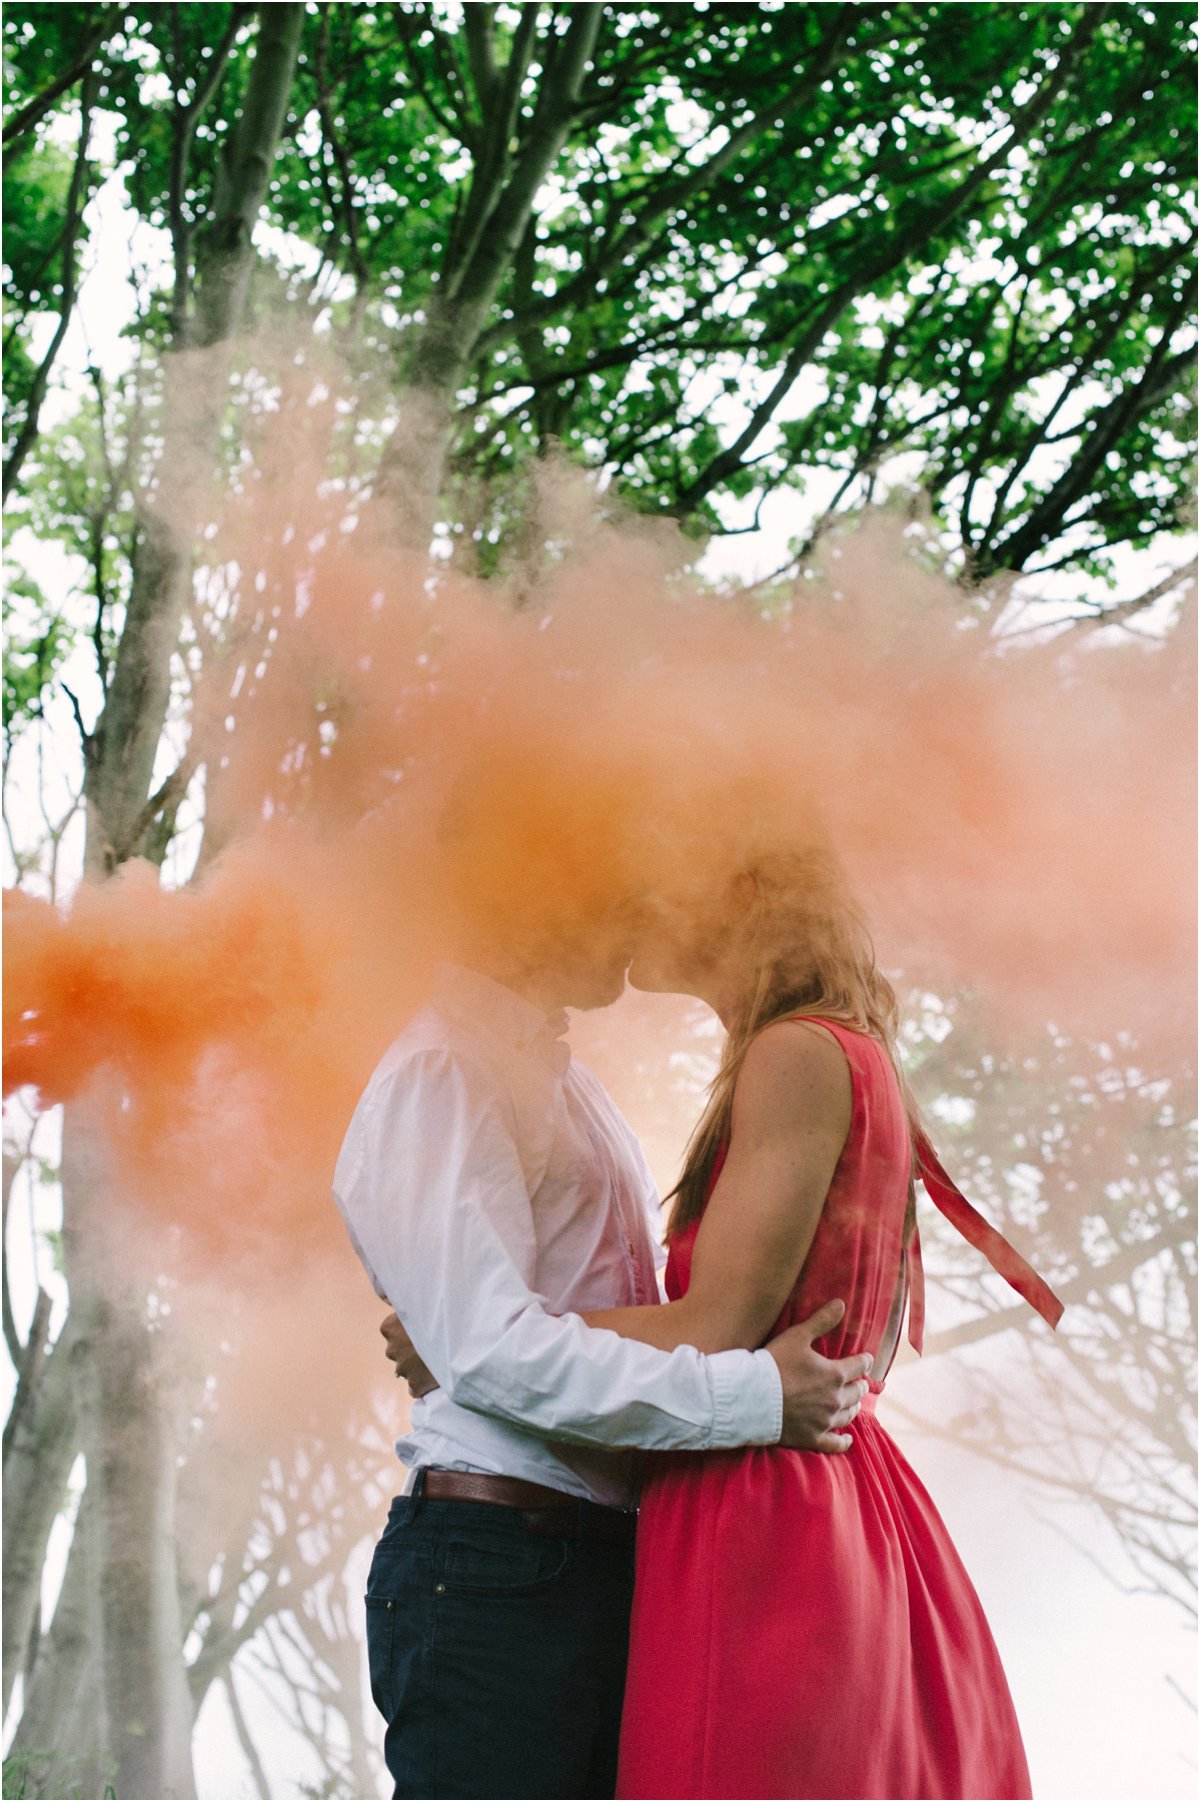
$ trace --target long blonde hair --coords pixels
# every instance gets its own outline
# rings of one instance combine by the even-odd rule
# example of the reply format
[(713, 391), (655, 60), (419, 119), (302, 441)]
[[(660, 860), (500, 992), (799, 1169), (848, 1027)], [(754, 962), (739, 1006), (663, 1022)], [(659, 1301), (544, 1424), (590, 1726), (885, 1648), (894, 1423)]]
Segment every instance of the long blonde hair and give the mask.
[[(747, 862), (732, 886), (752, 887), (752, 897), (741, 922), (748, 969), (754, 973), (741, 1008), (730, 1027), (720, 1067), (711, 1085), (705, 1109), (687, 1147), (682, 1174), (669, 1199), (675, 1200), (668, 1231), (674, 1237), (703, 1212), (715, 1159), (729, 1135), (735, 1085), (750, 1044), (763, 1029), (783, 1018), (810, 1016), (827, 1019), (868, 1034), (881, 1044), (895, 1069), (914, 1142), (921, 1120), (898, 1057), (899, 1006), (892, 986), (878, 968), (866, 921), (832, 853), (822, 849), (799, 853), (768, 853)], [(915, 1220), (915, 1196), (910, 1182), (910, 1215)]]

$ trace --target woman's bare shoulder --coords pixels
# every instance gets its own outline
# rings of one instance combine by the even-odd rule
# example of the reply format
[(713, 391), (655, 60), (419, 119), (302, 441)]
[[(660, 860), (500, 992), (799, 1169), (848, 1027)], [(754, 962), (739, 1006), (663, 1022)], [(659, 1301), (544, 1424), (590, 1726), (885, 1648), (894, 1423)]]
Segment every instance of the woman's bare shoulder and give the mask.
[(745, 1055), (735, 1090), (735, 1106), (740, 1114), (793, 1115), (801, 1101), (806, 1113), (812, 1106), (849, 1121), (853, 1090), (850, 1066), (844, 1050), (834, 1035), (812, 1022), (791, 1018), (770, 1024), (753, 1039)]

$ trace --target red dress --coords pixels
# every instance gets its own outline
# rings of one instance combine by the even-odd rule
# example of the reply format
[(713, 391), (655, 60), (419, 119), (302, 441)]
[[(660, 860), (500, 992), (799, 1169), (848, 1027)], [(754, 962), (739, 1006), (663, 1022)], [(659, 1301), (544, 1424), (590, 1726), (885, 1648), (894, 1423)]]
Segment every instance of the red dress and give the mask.
[[(874, 1413), (875, 1381), (846, 1455), (832, 1456), (773, 1448), (658, 1455), (652, 1462), (639, 1522), (636, 1587), (617, 1794), (624, 1798), (1022, 1798), (1030, 1796), (1028, 1769), (1007, 1682), (979, 1601), (930, 1497)], [(802, 1321), (835, 1296), (848, 1303), (841, 1325), (817, 1344), (828, 1357), (878, 1350), (888, 1324), (901, 1267), (910, 1157), (907, 1123), (895, 1074), (880, 1044), (863, 1034), (820, 1021), (840, 1042), (853, 1072), (852, 1122), (807, 1259), (774, 1332)], [(673, 1244), (667, 1270), (667, 1294), (676, 1300), (688, 1286), (697, 1222)]]

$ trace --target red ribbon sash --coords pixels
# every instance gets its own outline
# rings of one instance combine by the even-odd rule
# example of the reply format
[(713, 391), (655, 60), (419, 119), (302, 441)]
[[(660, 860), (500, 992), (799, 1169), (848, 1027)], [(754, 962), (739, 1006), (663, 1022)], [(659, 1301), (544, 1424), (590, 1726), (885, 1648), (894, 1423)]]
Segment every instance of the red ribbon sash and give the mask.
[[(931, 1199), (946, 1219), (985, 1257), (991, 1266), (1054, 1329), (1063, 1313), (1063, 1305), (1047, 1284), (996, 1228), (992, 1227), (964, 1197), (944, 1169), (924, 1132), (916, 1140), (917, 1171)], [(910, 1290), (908, 1336), (913, 1348), (920, 1354), (923, 1344), (925, 1311), (924, 1280), (918, 1231), (914, 1231), (907, 1250)]]

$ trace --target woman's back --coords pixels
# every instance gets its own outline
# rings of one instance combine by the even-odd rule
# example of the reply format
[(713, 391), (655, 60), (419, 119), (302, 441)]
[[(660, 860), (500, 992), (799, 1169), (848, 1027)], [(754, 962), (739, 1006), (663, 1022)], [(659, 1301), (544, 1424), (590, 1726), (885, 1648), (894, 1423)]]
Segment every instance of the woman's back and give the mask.
[[(1004, 1675), (976, 1595), (928, 1495), (874, 1414), (873, 1395), (853, 1426), (854, 1447), (841, 1457), (766, 1448), (657, 1458), (643, 1498), (619, 1794), (628, 1797), (1020, 1797), (1029, 1795), (1027, 1767)], [(828, 1032), (849, 1062), (853, 1091), (851, 1123), (810, 1251), (774, 1331), (801, 1321), (834, 1297), (847, 1303), (842, 1323), (819, 1344), (828, 1356), (878, 1351), (889, 1327), (901, 1274), (910, 1164), (908, 1125), (895, 1072), (876, 1040), (835, 1023), (806, 1021), (795, 1030)], [(666, 1280), (673, 1299), (686, 1291), (698, 1222), (674, 1241)]]

